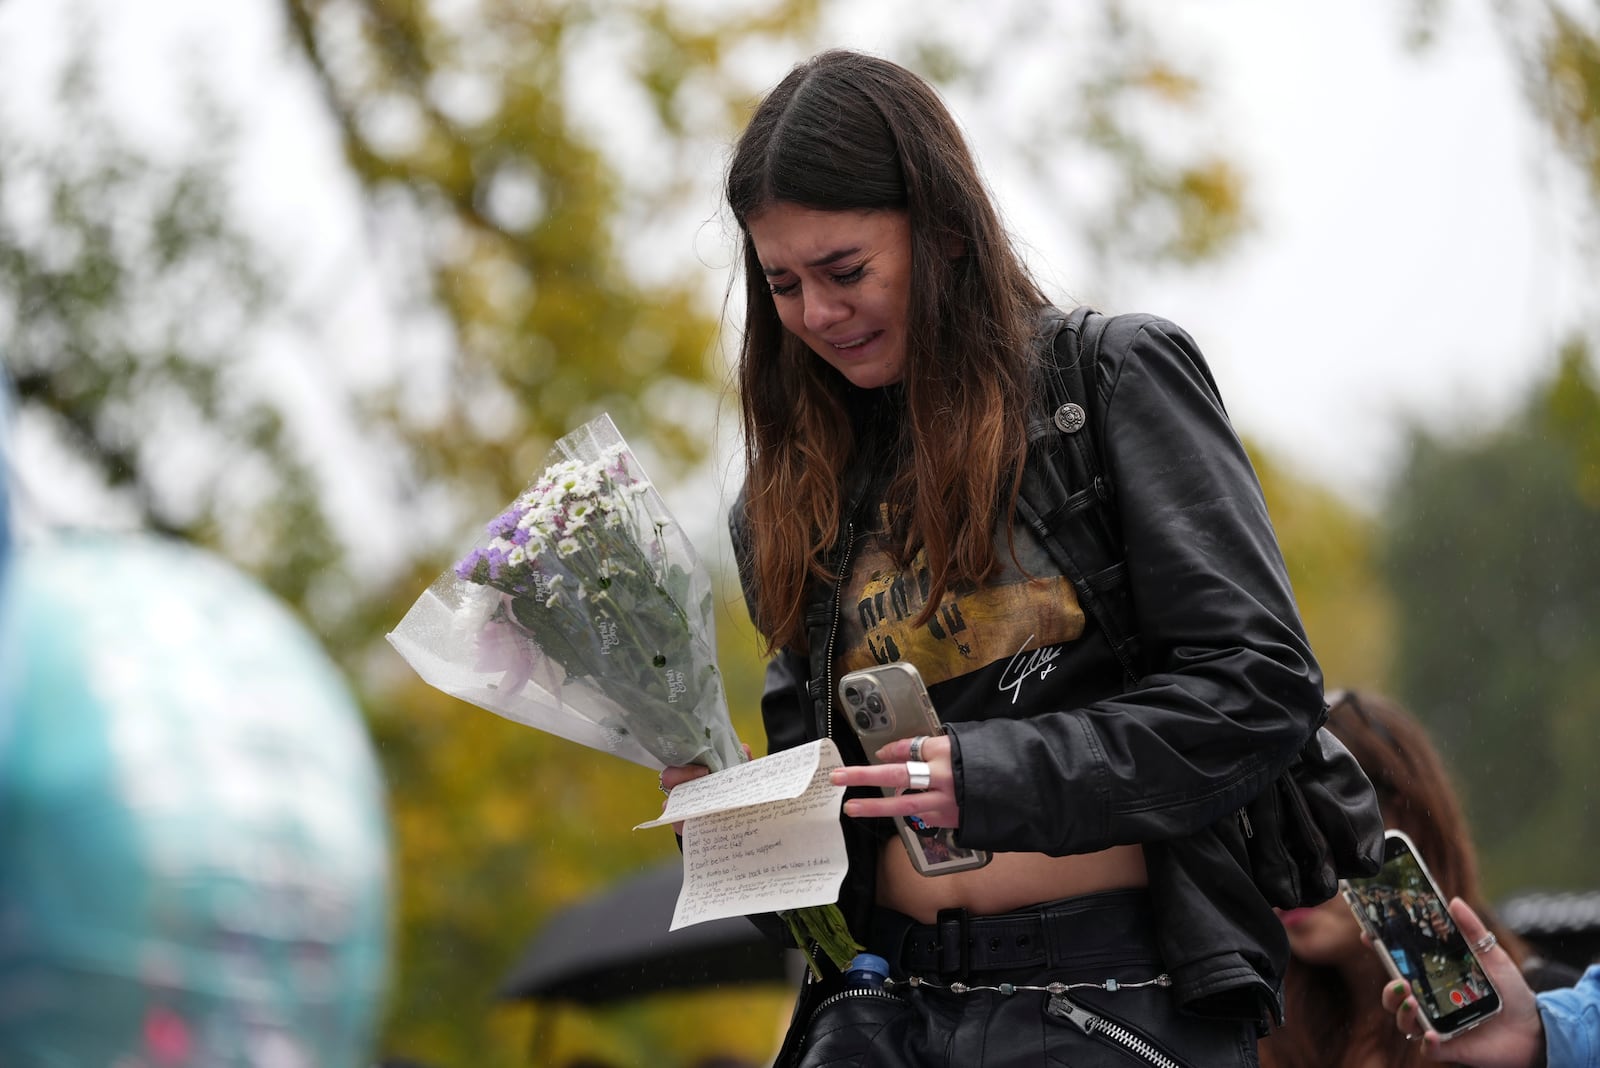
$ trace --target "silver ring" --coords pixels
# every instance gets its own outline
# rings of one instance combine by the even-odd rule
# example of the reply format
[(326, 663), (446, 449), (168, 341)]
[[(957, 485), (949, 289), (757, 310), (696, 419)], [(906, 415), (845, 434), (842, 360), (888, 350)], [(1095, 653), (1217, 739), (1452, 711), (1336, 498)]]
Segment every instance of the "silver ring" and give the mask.
[(908, 774), (908, 790), (927, 790), (931, 784), (931, 767), (928, 763), (919, 761), (908, 761), (905, 766)]
[(922, 761), (921, 748), (923, 743), (927, 740), (927, 736), (923, 736), (919, 735), (912, 738), (909, 745), (909, 759), (912, 761)]
[(662, 778), (658, 776), (658, 788), (662, 794), (670, 796), (671, 790), (667, 787), (666, 787)]
[(1473, 942), (1473, 949), (1480, 954), (1490, 952), (1498, 943), (1498, 939), (1494, 932), (1489, 931), (1481, 938)]

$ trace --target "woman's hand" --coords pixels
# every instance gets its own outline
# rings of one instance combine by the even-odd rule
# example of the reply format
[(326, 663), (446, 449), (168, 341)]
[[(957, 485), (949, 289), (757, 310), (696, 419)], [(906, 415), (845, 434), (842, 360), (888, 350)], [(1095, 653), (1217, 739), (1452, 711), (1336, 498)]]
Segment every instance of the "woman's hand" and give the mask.
[[(853, 798), (844, 802), (845, 815), (857, 818), (917, 816), (933, 827), (958, 827), (960, 823), (959, 805), (954, 793), (953, 772), (950, 757), (951, 741), (945, 736), (925, 736), (919, 739), (918, 757), (927, 766), (928, 784), (923, 789), (882, 797)], [(874, 765), (849, 765), (835, 769), (830, 775), (833, 785), (898, 788), (905, 792), (912, 784), (911, 738), (888, 742), (876, 752)]]
[[(1421, 1037), (1425, 1058), (1436, 1061), (1447, 1061), (1477, 1068), (1531, 1068), (1544, 1062), (1545, 1045), (1542, 1023), (1535, 999), (1518, 967), (1505, 950), (1496, 944), (1477, 954), (1502, 1001), (1502, 1011), (1479, 1026), (1447, 1041), (1426, 1026), (1411, 992), (1403, 982), (1391, 982), (1382, 993), (1383, 1008), (1395, 1016), (1396, 1026), (1408, 1037)], [(1469, 944), (1476, 944), (1489, 933), (1479, 917), (1464, 901), (1457, 897), (1449, 903), (1449, 911)]]
[[(709, 769), (702, 765), (676, 765), (665, 767), (660, 774), (659, 785), (663, 795), (669, 795), (673, 788), (683, 783), (710, 774)], [(745, 760), (751, 759), (752, 752), (749, 744), (741, 743), (741, 747)], [(682, 821), (673, 824), (674, 832), (681, 837), (683, 830)], [(663, 809), (667, 803), (664, 796)]]

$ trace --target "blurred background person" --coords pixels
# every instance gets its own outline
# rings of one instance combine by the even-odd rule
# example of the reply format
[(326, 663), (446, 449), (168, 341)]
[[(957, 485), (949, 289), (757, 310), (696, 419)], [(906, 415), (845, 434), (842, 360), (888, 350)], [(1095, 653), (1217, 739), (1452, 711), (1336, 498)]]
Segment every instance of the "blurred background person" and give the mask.
[[(1265, 1068), (1308, 1068), (1319, 1065), (1356, 1068), (1425, 1063), (1420, 1046), (1406, 1041), (1378, 1000), (1389, 975), (1374, 949), (1362, 941), (1360, 926), (1341, 895), (1316, 907), (1280, 913), (1293, 954), (1285, 980), (1285, 1023), (1260, 1044), (1260, 1059)], [(1536, 986), (1559, 985), (1576, 980), (1575, 971), (1533, 958), (1524, 942), (1492, 916), (1480, 894), (1476, 856), (1465, 815), (1442, 758), (1421, 725), (1394, 701), (1379, 694), (1346, 690), (1330, 694), (1329, 729), (1351, 750), (1373, 783), (1387, 827), (1408, 833), (1444, 894), (1462, 897), (1480, 912), (1512, 961), (1525, 968)]]

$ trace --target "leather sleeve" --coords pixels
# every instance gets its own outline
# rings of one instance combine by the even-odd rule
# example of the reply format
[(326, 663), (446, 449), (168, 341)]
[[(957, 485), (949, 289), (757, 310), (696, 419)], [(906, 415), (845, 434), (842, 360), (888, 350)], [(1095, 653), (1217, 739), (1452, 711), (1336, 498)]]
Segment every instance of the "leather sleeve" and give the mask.
[(957, 841), (973, 848), (1063, 855), (1185, 835), (1211, 824), (1244, 804), (1286, 767), (1322, 714), (1322, 679), (1305, 635), (1256, 475), (1230, 423), (1200, 352), (1186, 333), (1165, 320), (1142, 316), (1130, 340), (1106, 335), (1098, 374), (1101, 455), (1115, 493), (1146, 674), (1119, 696), (1029, 717), (949, 723), (962, 821)]
[(761, 707), (769, 754), (800, 745), (812, 740), (806, 726), (813, 720), (807, 709), (808, 702), (804, 697), (804, 680), (809, 677), (803, 659), (789, 650), (780, 650), (767, 664)]

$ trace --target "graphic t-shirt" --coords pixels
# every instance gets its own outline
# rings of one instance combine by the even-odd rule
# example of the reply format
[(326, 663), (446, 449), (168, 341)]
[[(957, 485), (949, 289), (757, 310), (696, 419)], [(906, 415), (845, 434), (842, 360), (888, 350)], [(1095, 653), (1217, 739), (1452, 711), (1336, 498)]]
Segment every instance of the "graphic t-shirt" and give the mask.
[(859, 537), (853, 555), (855, 564), (842, 589), (837, 673), (904, 659), (919, 668), (941, 720), (954, 721), (1027, 716), (1037, 712), (1074, 707), (1116, 685), (1116, 664), (1097, 628), (1087, 621), (1072, 585), (1025, 527), (1013, 531), (1014, 560), (1001, 519), (995, 536), (1002, 569), (981, 588), (948, 588), (934, 614), (923, 625), (914, 623), (926, 603), (928, 580), (925, 556), (920, 551), (905, 569), (897, 567), (885, 546), (888, 526), (886, 508), (881, 505), (871, 529)]

